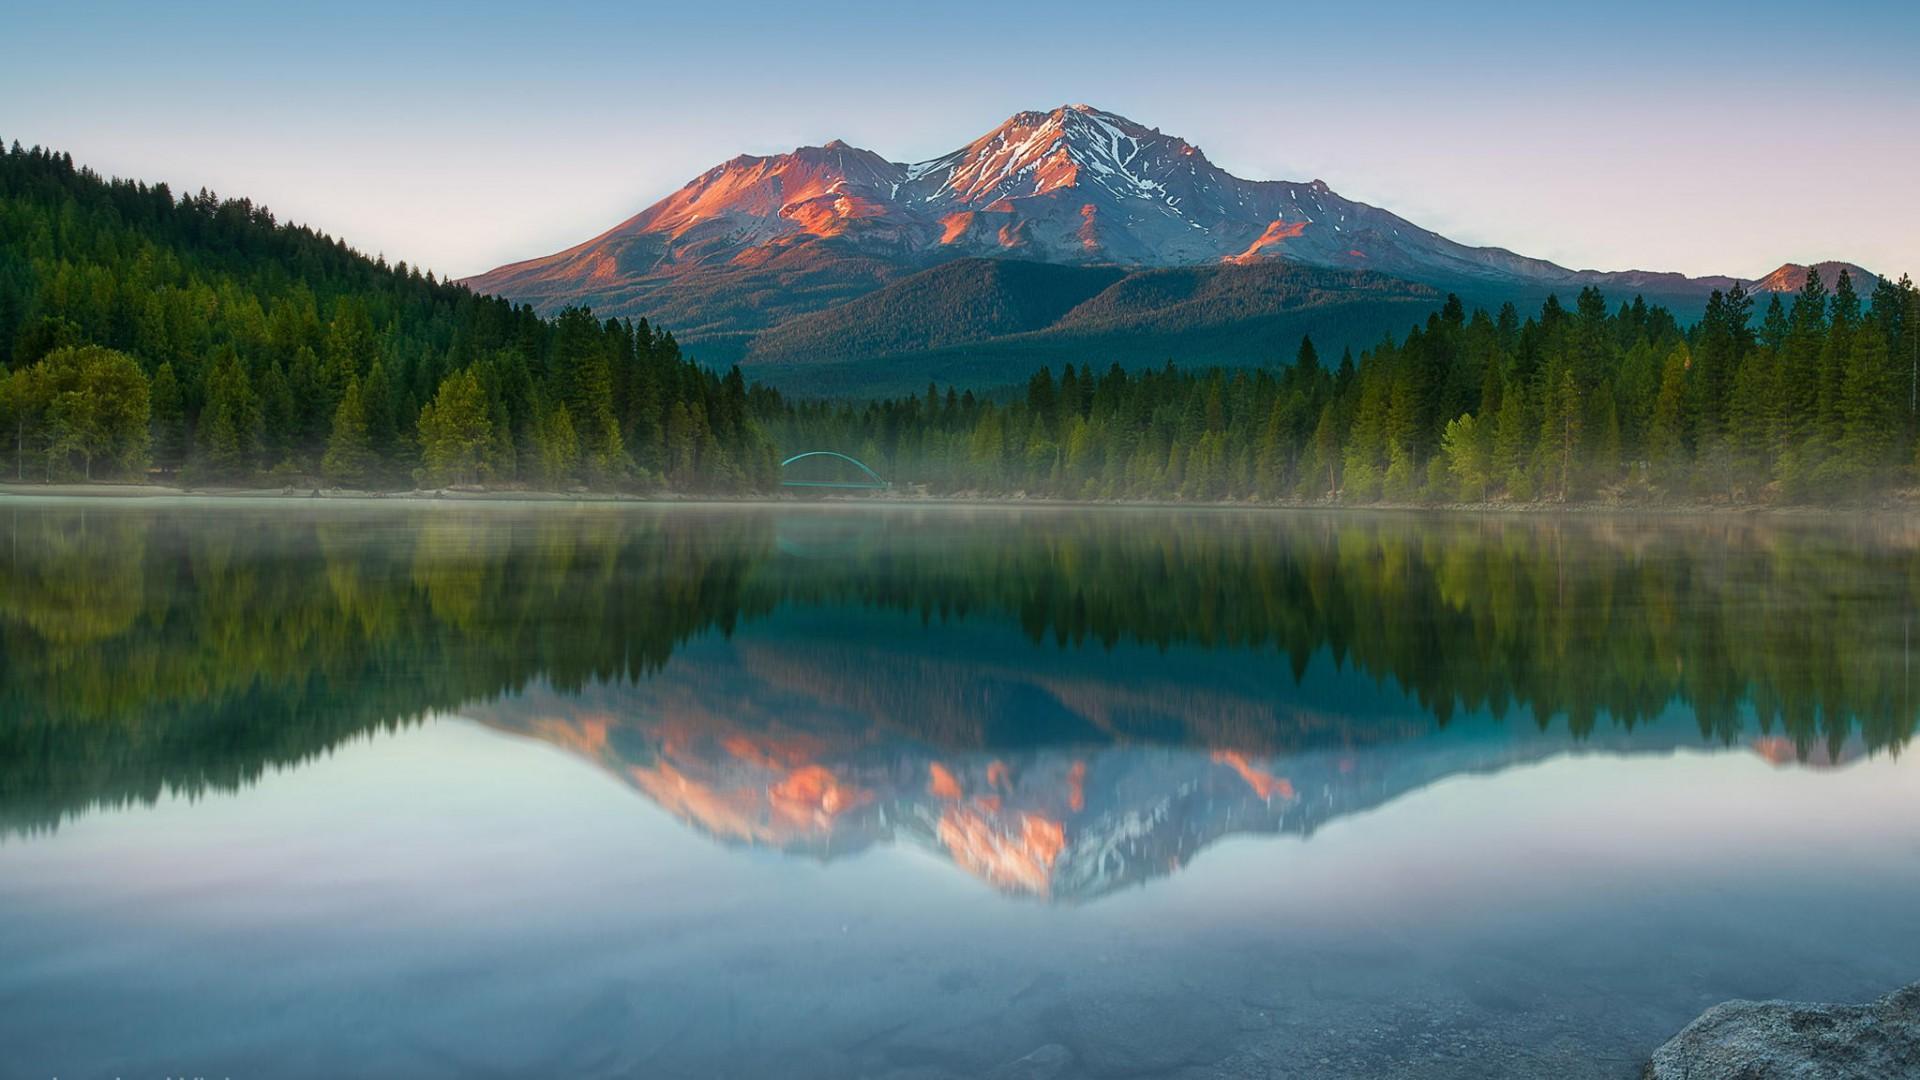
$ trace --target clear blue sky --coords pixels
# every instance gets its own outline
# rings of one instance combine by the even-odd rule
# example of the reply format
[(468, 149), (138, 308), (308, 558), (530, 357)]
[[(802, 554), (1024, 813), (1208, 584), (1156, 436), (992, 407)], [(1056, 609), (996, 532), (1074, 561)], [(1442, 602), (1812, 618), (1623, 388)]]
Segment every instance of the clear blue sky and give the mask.
[(725, 158), (842, 138), (900, 161), (927, 158), (960, 145), (1016, 110), (1085, 101), (1188, 138), (1233, 172), (1252, 178), (1324, 179), (1344, 195), (1379, 204), (1465, 242), (1497, 244), (1578, 267), (1759, 274), (1782, 262), (1844, 257), (1893, 273), (1920, 265), (1920, 4), (1867, 1), (1836, 7), (1754, 0), (1744, 4), (1275, 3), (1265, 0), (972, 3), (476, 3), (150, 4), (0, 0), (0, 138), (63, 147), (102, 171), (249, 196), (370, 250), (458, 275), (559, 249), (601, 231)]

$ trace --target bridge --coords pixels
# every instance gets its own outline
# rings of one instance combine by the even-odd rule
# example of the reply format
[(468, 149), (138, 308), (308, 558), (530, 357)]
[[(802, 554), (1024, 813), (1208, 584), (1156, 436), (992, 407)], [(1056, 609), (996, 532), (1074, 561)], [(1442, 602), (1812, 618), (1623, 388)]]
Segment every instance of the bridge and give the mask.
[(834, 451), (818, 450), (799, 453), (783, 461), (780, 466), (782, 470), (804, 459), (822, 457), (840, 460), (851, 464), (866, 476), (869, 480), (823, 481), (783, 479), (782, 486), (792, 487), (868, 490), (886, 490), (891, 486), (867, 465), (848, 455)]

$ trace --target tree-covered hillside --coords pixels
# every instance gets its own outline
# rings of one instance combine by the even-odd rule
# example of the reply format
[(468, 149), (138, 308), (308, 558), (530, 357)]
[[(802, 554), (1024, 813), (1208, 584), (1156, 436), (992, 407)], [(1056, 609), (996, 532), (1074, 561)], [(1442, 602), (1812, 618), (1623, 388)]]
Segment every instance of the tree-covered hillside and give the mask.
[(1071, 498), (1259, 499), (1358, 502), (1700, 499), (1748, 501), (1833, 501), (1869, 496), (1909, 483), (1914, 466), (1920, 307), (1912, 282), (1880, 281), (1864, 300), (1844, 272), (1830, 287), (1815, 273), (1789, 302), (1773, 294), (1763, 312), (1739, 288), (1713, 296), (1703, 319), (1690, 329), (1640, 300), (1611, 309), (1597, 289), (1583, 290), (1570, 309), (1552, 298), (1524, 322), (1510, 304), (1494, 315), (1467, 311), (1456, 298), (1405, 337), (1329, 366), (1303, 341), (1295, 364), (1282, 370), (1126, 370), (1069, 365), (1058, 379), (1045, 369), (1033, 376), (1022, 399), (1003, 404), (929, 386), (926, 394), (860, 406), (797, 403), (766, 419), (780, 445), (852, 447), (897, 481), (926, 484), (934, 491), (1023, 492)]
[(15, 145), (0, 156), (0, 360), (8, 374), (0, 389), (7, 477), (143, 477), (149, 467), (199, 483), (250, 483), (266, 478), (321, 479), (349, 487), (473, 482), (644, 489), (742, 490), (769, 487), (775, 467), (770, 448), (750, 420), (747, 386), (736, 372), (723, 378), (685, 360), (671, 335), (640, 322), (598, 320), (578, 309), (549, 320), (407, 266), (371, 259), (312, 229), (277, 222), (263, 207), (206, 193), (177, 197), (164, 185), (104, 179), (62, 154)]

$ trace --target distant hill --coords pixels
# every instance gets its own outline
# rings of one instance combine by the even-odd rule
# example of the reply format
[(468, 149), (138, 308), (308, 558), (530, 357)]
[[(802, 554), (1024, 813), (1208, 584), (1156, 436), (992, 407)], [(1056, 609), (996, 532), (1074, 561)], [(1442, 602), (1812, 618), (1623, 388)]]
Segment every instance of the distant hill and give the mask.
[[(1019, 113), (948, 155), (904, 164), (838, 141), (777, 155), (738, 157), (715, 167), (617, 227), (566, 251), (497, 268), (466, 283), (549, 312), (585, 303), (603, 314), (642, 315), (669, 326), (707, 363), (743, 362), (784, 383), (823, 377), (826, 364), (892, 362), (968, 348), (978, 367), (991, 368), (1020, 335), (1079, 332), (1087, 349), (1120, 349), (1130, 356), (1156, 354), (1162, 333), (1193, 333), (1176, 352), (1184, 359), (1263, 358), (1274, 334), (1319, 325), (1346, 335), (1332, 347), (1403, 333), (1419, 297), (1454, 292), (1477, 305), (1535, 307), (1550, 293), (1567, 299), (1593, 285), (1618, 302), (1640, 295), (1692, 320), (1713, 291), (1737, 284), (1791, 291), (1806, 269), (1789, 263), (1759, 279), (1654, 272), (1574, 270), (1498, 248), (1465, 246), (1382, 209), (1342, 197), (1322, 181), (1254, 181), (1230, 175), (1185, 140), (1085, 104)], [(1229, 268), (1255, 270), (1279, 264), (1325, 273), (1304, 295), (1253, 296), (1254, 282), (1291, 289), (1305, 279), (1234, 277)], [(1074, 269), (1077, 274), (1008, 269), (1002, 277), (979, 264), (983, 258)], [(1070, 337), (1017, 343), (1024, 356), (1047, 354)], [(1382, 277), (1400, 280), (1403, 302), (1384, 303)], [(1217, 276), (1146, 278), (1151, 270), (1215, 271)], [(1127, 289), (1077, 311), (1125, 280)], [(1182, 299), (1182, 281), (1206, 295)]]
[(1290, 363), (1304, 334), (1332, 350), (1376, 344), (1383, 331), (1400, 334), (1438, 308), (1445, 298), (1435, 289), (1375, 274), (1307, 268), (1273, 262), (1127, 271), (1108, 267), (1074, 267), (1006, 260), (966, 259), (921, 272), (860, 299), (792, 320), (755, 337), (743, 359), (763, 381), (819, 393), (900, 393), (920, 389), (930, 380), (985, 388), (1023, 380), (1039, 366), (1091, 363), (1139, 367), (1168, 361), (1249, 366)]
[(1748, 285), (1749, 291), (1791, 293), (1800, 291), (1806, 284), (1810, 270), (1818, 271), (1821, 278), (1830, 288), (1844, 269), (1851, 277), (1857, 290), (1863, 294), (1870, 292), (1878, 276), (1856, 264), (1836, 261), (1821, 261), (1810, 266), (1790, 263), (1784, 265)]
[(798, 316), (754, 337), (744, 359), (757, 363), (805, 363), (861, 359), (988, 341), (1000, 337), (1045, 330), (1128, 277), (1126, 270), (1110, 267), (1061, 266), (1034, 262), (972, 258), (949, 263), (903, 278), (874, 292), (822, 311)]

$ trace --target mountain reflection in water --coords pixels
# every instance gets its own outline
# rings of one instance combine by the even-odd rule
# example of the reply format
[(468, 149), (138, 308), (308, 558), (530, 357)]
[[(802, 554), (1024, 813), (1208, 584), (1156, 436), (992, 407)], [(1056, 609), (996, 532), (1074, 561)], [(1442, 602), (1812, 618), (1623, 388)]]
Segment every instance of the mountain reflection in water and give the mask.
[(830, 858), (904, 839), (1007, 892), (1073, 901), (1174, 872), (1210, 842), (1232, 833), (1302, 832), (1443, 778), (1576, 752), (1735, 748), (1795, 766), (1832, 764), (1904, 745), (1916, 726), (1909, 680), (1910, 615), (1920, 579), (1914, 532), (1872, 520), (1842, 528), (1737, 519), (1473, 519), (1212, 512), (332, 506), (319, 508), (14, 503), (0, 521), (0, 813), (12, 828), (41, 829), (88, 808), (241, 785), (367, 732), (452, 712), (583, 755), (713, 838)]
[[(1244, 671), (1245, 653), (1220, 659), (1189, 648), (1069, 650), (1020, 665), (1013, 635), (965, 632), (956, 656), (932, 649), (956, 644), (897, 616), (779, 613), (741, 643), (695, 642), (649, 679), (559, 692), (543, 686), (461, 711), (494, 728), (542, 740), (586, 757), (687, 823), (722, 842), (767, 847), (829, 860), (900, 840), (932, 851), (1004, 892), (1064, 900), (1086, 899), (1177, 871), (1210, 842), (1234, 833), (1311, 833), (1322, 824), (1455, 774), (1492, 771), (1569, 752), (1664, 753), (1701, 744), (1701, 733), (1674, 711), (1631, 729), (1609, 726), (1575, 741), (1562, 729), (1457, 714), (1444, 729), (1405, 696), (1320, 656), (1300, 680)], [(1802, 759), (1786, 737), (1749, 735), (1733, 743), (1788, 766), (1834, 763), (1824, 743)], [(1865, 752), (1856, 738), (1842, 746), (1840, 762)]]

